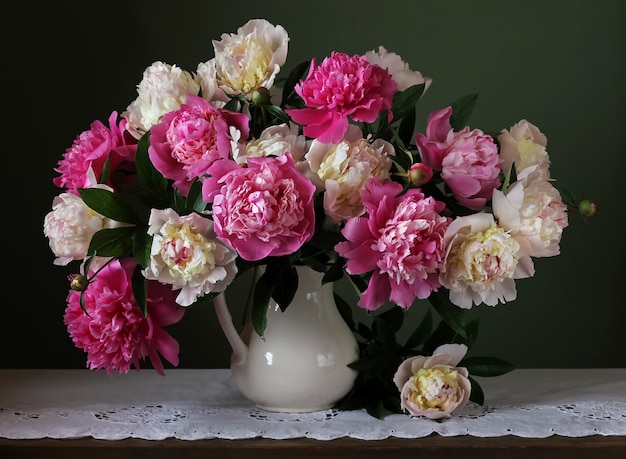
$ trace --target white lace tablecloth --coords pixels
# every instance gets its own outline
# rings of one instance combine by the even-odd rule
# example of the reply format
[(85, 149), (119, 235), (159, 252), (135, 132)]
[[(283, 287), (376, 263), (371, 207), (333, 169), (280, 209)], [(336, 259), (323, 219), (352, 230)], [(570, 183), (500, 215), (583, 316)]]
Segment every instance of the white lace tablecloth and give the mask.
[(22, 370), (0, 369), (0, 437), (9, 439), (66, 438), (89, 437), (112, 440), (131, 438), (158, 440), (172, 437), (185, 440), (208, 439), (241, 439), (258, 437), (281, 439), (305, 437), (324, 440), (346, 437), (377, 440), (389, 437), (419, 438), (435, 432), (443, 436), (470, 435), (480, 437), (494, 437), (506, 435), (541, 438), (556, 435), (579, 437), (593, 435), (626, 435), (626, 369), (542, 369), (538, 370), (522, 369), (494, 378), (478, 378), (486, 396), (485, 406), (470, 404), (453, 416), (440, 422), (398, 414), (390, 415), (379, 421), (363, 411), (341, 411), (333, 409), (307, 414), (285, 414), (262, 411), (242, 397), (231, 378), (229, 370), (169, 370), (164, 378), (149, 370), (113, 376), (87, 370)]

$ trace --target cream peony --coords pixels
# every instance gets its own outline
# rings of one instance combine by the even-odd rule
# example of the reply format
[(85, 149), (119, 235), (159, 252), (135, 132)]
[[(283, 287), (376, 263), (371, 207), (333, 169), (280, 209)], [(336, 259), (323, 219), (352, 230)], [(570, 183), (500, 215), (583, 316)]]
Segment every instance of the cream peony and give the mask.
[(147, 280), (156, 280), (164, 284), (170, 284), (173, 289), (181, 289), (175, 302), (182, 306), (189, 306), (202, 296), (212, 292), (223, 292), (232, 281), (238, 271), (235, 262), (237, 254), (231, 247), (218, 240), (213, 229), (213, 221), (196, 214), (180, 216), (172, 209), (159, 210), (152, 209), (149, 220), (148, 234), (153, 236), (149, 265), (141, 272)]
[(201, 83), (203, 90), (203, 97), (209, 100), (225, 100), (219, 91), (232, 95), (242, 94), (248, 96), (257, 88), (262, 87), (269, 89), (273, 86), (276, 76), (286, 61), (289, 37), (285, 29), (279, 25), (275, 26), (263, 19), (253, 19), (238, 29), (236, 34), (221, 34), (221, 41), (213, 40), (215, 57), (209, 61), (198, 66), (198, 79)]
[(403, 361), (394, 376), (393, 380), (401, 394), (401, 408), (415, 416), (422, 416), (432, 419), (438, 419), (450, 416), (453, 411), (458, 410), (465, 406), (469, 399), (471, 392), (471, 386), (468, 372), (466, 368), (457, 366), (467, 352), (467, 346), (460, 344), (448, 344), (437, 347), (431, 357), (419, 356), (412, 357)]
[(528, 168), (523, 171), (519, 180), (511, 185), (506, 196), (501, 190), (494, 190), (493, 201), (492, 203), (494, 214), (499, 221), (499, 225), (516, 238), (523, 238), (527, 241), (529, 249), (528, 254), (533, 257), (546, 257), (555, 256), (560, 253), (560, 242), (564, 228), (568, 226), (567, 206), (563, 203), (560, 193), (548, 180), (525, 180), (535, 175), (525, 173), (534, 168)]
[(137, 87), (138, 96), (127, 108), (127, 110), (121, 115), (128, 120), (127, 129), (137, 140), (154, 125), (159, 123), (164, 114), (179, 108), (181, 104), (186, 102), (188, 94), (198, 95), (200, 87), (189, 72), (183, 70), (175, 65), (171, 65), (157, 61), (144, 70), (142, 80)]
[(500, 161), (502, 170), (506, 176), (509, 172), (511, 166), (515, 165), (517, 175), (530, 166), (537, 166), (537, 170), (541, 172), (541, 178), (545, 180), (550, 177), (549, 172), (550, 161), (546, 148), (547, 142), (547, 138), (536, 126), (525, 120), (521, 120), (508, 130), (502, 130), (498, 138), (500, 145)]
[(54, 198), (52, 205), (52, 211), (45, 216), (44, 223), (44, 234), (49, 240), (49, 246), (56, 257), (54, 261), (55, 265), (65, 266), (73, 260), (83, 260), (86, 256), (92, 236), (101, 229), (114, 227), (119, 223), (105, 217), (89, 208), (80, 197), (70, 193), (62, 193)]
[(534, 267), (524, 240), (515, 238), (504, 229), (497, 225), (492, 214), (482, 212), (454, 219), (448, 228), (444, 237), (444, 244), (448, 248), (439, 277), (441, 284), (449, 290), (450, 301), (461, 308), (470, 309), (473, 303), (477, 305), (484, 303), (490, 306), (494, 306), (501, 302), (513, 301), (516, 297), (515, 279), (530, 277), (534, 274)]
[(325, 190), (324, 197), (324, 208), (328, 216), (335, 222), (340, 222), (363, 214), (364, 208), (359, 194), (368, 179), (377, 178), (382, 182), (387, 181), (392, 163), (389, 155), (395, 155), (394, 147), (388, 142), (379, 138), (371, 143), (362, 137), (360, 129), (356, 126), (350, 125), (344, 139), (338, 144), (322, 143), (314, 139), (305, 157), (310, 167), (311, 178), (318, 188)]
[(304, 159), (307, 147), (307, 142), (305, 137), (298, 134), (298, 126), (294, 124), (289, 125), (285, 124), (271, 126), (265, 129), (257, 139), (252, 139), (246, 143), (239, 144), (233, 154), (235, 161), (239, 164), (245, 164), (248, 157), (280, 156), (288, 152), (291, 153), (293, 159), (296, 163)]

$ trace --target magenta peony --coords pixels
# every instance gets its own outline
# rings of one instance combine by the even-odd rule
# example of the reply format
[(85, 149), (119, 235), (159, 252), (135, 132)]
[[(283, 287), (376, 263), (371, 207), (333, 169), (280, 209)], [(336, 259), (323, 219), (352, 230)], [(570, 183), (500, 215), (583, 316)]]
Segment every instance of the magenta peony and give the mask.
[(125, 133), (127, 120), (122, 120), (117, 124), (118, 115), (115, 111), (110, 114), (108, 128), (100, 121), (95, 121), (91, 124), (90, 129), (79, 134), (58, 163), (58, 167), (54, 169), (60, 176), (53, 178), (53, 183), (58, 187), (64, 189), (73, 194), (78, 195), (77, 189), (91, 186), (87, 172), (92, 168), (96, 180), (100, 180), (106, 162), (109, 161), (110, 175), (120, 166), (128, 161), (133, 161), (136, 148), (136, 141), (129, 135)]
[(336, 244), (335, 249), (339, 255), (347, 259), (346, 270), (349, 274), (360, 274), (371, 272), (369, 284), (358, 303), (360, 307), (373, 311), (389, 301), (408, 309), (416, 298), (425, 299), (439, 287), (438, 273), (445, 251), (443, 239), (449, 220), (439, 214), (445, 206), (431, 197), (427, 197), (418, 189), (409, 189), (405, 194), (398, 196), (404, 187), (396, 182), (381, 183), (376, 179), (369, 179), (361, 195), (368, 217), (354, 217), (347, 221), (342, 233), (348, 241)]
[(120, 261), (114, 260), (104, 267), (93, 277), (84, 293), (84, 304), (87, 314), (83, 312), (80, 303), (81, 292), (70, 290), (65, 311), (64, 320), (74, 344), (87, 353), (87, 366), (91, 369), (104, 370), (111, 375), (116, 370), (120, 373), (127, 373), (132, 365), (139, 370), (139, 361), (148, 357), (158, 374), (164, 375), (164, 368), (159, 354), (174, 366), (178, 365), (178, 353), (179, 349), (177, 341), (161, 328), (178, 322), (184, 314), (184, 309), (178, 308), (174, 302), (174, 294), (169, 286), (153, 282), (148, 283), (147, 316), (144, 317), (133, 296), (131, 282), (135, 263), (130, 257)]
[(315, 227), (315, 219), (313, 197), (316, 188), (305, 176), (296, 171), (291, 155), (287, 153), (277, 157), (248, 157), (248, 167), (239, 168), (233, 161), (219, 161), (208, 171), (213, 177), (203, 182), (203, 195), (206, 201), (213, 201), (213, 216), (216, 234), (223, 240), (229, 242), (244, 260), (255, 261), (270, 256), (280, 256), (292, 254), (312, 237)]
[(163, 117), (162, 122), (152, 127), (150, 134), (149, 156), (155, 167), (165, 177), (174, 181), (173, 187), (179, 190), (182, 195), (186, 196), (193, 181), (204, 174), (212, 163), (219, 159), (228, 158), (231, 153), (231, 127), (236, 128), (244, 139), (249, 135), (248, 120), (246, 115), (212, 107), (207, 101), (197, 96), (187, 95), (187, 103), (181, 105), (180, 109), (169, 112)]
[(356, 55), (351, 57), (344, 53), (334, 52), (329, 57), (325, 58), (319, 66), (315, 67), (316, 59), (312, 60), (308, 77), (295, 86), (295, 91), (301, 96), (307, 108), (286, 110), (295, 122), (304, 126), (304, 134), (326, 143), (339, 143), (348, 129), (349, 117), (356, 121), (370, 123), (376, 120), (380, 112), (391, 109), (393, 95), (397, 89), (397, 85), (387, 70), (369, 63), (366, 57)]

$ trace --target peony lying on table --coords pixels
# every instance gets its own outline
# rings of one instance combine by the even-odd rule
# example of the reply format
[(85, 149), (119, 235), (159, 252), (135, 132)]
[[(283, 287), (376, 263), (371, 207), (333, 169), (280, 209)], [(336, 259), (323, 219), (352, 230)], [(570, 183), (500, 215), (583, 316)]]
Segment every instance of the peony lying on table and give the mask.
[[(212, 42), (215, 56), (191, 72), (159, 61), (147, 67), (137, 87), (138, 95), (120, 115), (113, 110), (107, 124), (97, 121), (78, 136), (59, 162), (53, 182), (61, 189), (43, 226), (57, 265), (80, 264), (73, 275), (64, 319), (74, 344), (86, 352), (88, 368), (124, 373), (148, 357), (156, 371), (164, 375), (163, 358), (175, 367), (178, 363), (179, 344), (164, 328), (183, 319), (185, 308), (208, 303), (247, 270), (263, 264), (279, 275), (259, 280), (284, 309), (295, 291), (293, 266), (305, 264), (325, 274), (326, 283), (347, 278), (359, 292), (358, 306), (371, 312), (372, 324), (354, 323), (347, 307), (344, 318), (358, 337), (362, 357), (351, 365), (360, 375), (341, 408), (364, 408), (378, 417), (386, 410), (438, 419), (449, 415), (471, 399), (482, 404), (482, 390), (470, 375), (489, 376), (508, 372), (513, 366), (497, 358), (464, 356), (476, 338), (477, 322), (465, 322), (464, 311), (480, 304), (492, 306), (516, 300), (516, 281), (534, 275), (533, 258), (558, 255), (563, 230), (568, 226), (568, 211), (580, 209), (584, 217), (596, 213), (594, 202), (577, 203), (554, 187), (545, 134), (525, 119), (493, 136), (467, 124), (477, 96), (465, 96), (429, 115), (424, 133), (416, 131), (416, 105), (432, 82), (384, 47), (355, 56), (336, 51), (318, 63), (314, 58), (284, 74), (289, 39), (285, 29), (255, 18), (236, 31)], [(397, 343), (406, 308), (421, 307), (429, 310), (408, 339)], [(253, 304), (254, 329), (262, 337), (267, 297)], [(428, 303), (442, 319), (436, 326)]]

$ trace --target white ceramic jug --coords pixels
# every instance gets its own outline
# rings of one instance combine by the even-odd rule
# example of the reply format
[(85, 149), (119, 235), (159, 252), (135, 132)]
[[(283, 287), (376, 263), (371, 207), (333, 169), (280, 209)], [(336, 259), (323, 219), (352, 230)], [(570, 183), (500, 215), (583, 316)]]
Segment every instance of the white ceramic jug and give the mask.
[(232, 348), (231, 367), (233, 376), (243, 395), (262, 409), (280, 412), (311, 412), (330, 408), (352, 388), (357, 372), (346, 366), (359, 357), (358, 343), (338, 311), (333, 296), (333, 285), (329, 283), (322, 285), (322, 274), (306, 266), (296, 266), (299, 279), (297, 291), (292, 302), (283, 313), (272, 299), (267, 312), (267, 325), (263, 340), (253, 329), (248, 319), (240, 335), (234, 326), (223, 293), (213, 300), (219, 322)]

